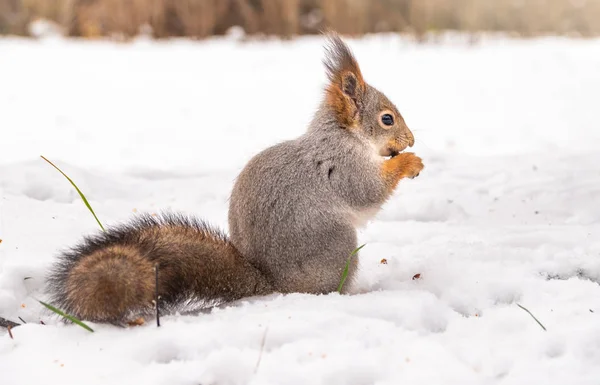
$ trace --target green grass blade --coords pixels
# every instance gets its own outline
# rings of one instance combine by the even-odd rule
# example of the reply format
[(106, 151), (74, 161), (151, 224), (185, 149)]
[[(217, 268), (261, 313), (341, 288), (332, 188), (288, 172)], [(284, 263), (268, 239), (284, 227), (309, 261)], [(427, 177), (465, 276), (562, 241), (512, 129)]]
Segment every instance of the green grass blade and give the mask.
[(367, 244), (364, 244), (354, 250), (350, 255), (347, 260), (344, 270), (342, 274), (341, 280), (339, 285), (337, 291), (341, 294), (342, 289), (348, 274), (349, 268), (351, 261), (352, 257), (361, 249)]
[(95, 331), (78, 319), (72, 316), (65, 313), (53, 306), (42, 301), (37, 301), (47, 308), (57, 314), (75, 323), (85, 329), (91, 332)]
[(357, 254), (366, 244), (364, 244), (360, 246), (353, 251), (350, 255), (350, 257), (351, 257)]
[(350, 261), (351, 263), (351, 258), (348, 258), (344, 269), (342, 275), (337, 291), (341, 294), (342, 289), (348, 274), (349, 267)]
[(62, 174), (71, 184), (76, 190), (78, 192), (84, 203), (95, 219), (102, 230), (105, 231), (104, 227), (103, 226), (99, 220), (91, 206), (84, 195), (74, 182), (59, 168), (54, 164), (46, 158), (43, 156), (40, 157), (43, 159), (47, 162)]
[(518, 306), (529, 314), (541, 327), (545, 332), (546, 330), (546, 329), (542, 323), (526, 308), (517, 303), (517, 307)]

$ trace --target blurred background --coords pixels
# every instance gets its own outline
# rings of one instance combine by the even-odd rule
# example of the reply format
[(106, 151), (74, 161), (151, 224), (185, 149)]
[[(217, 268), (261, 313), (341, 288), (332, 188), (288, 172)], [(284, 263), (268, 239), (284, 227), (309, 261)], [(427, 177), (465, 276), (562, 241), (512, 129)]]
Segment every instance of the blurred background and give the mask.
[(400, 32), (414, 35), (420, 40), (427, 40), (439, 32), (451, 30), (467, 32), (476, 37), (479, 32), (501, 31), (520, 36), (535, 36), (545, 34), (575, 36), (592, 36), (600, 34), (600, 0), (0, 0), (0, 34), (35, 35), (41, 32), (36, 22), (43, 20), (45, 28), (49, 26), (63, 35), (88, 38), (107, 37), (123, 40), (141, 34), (150, 35), (156, 38), (179, 37), (203, 38), (227, 33), (233, 26), (241, 27), (246, 35), (258, 37), (265, 36), (292, 37), (296, 35), (315, 34), (325, 28), (332, 28), (343, 34), (358, 35), (379, 32)]

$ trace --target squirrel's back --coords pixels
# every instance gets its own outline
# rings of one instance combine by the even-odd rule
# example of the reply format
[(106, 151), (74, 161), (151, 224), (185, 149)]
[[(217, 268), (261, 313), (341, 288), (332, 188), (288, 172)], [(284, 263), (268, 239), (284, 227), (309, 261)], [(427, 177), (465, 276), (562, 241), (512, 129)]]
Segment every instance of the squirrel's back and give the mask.
[(253, 295), (270, 293), (272, 289), (265, 279), (247, 260), (243, 258), (223, 233), (194, 218), (181, 215), (164, 214), (159, 216), (140, 215), (127, 224), (111, 228), (98, 235), (87, 237), (78, 245), (60, 255), (48, 278), (48, 289), (52, 303), (67, 313), (86, 320), (117, 323), (124, 322), (153, 311), (157, 288), (155, 267), (158, 267), (158, 293), (161, 307), (174, 307), (192, 301), (205, 301), (210, 302), (229, 301)]
[[(279, 292), (329, 293), (337, 289), (348, 258), (357, 245), (356, 227), (360, 224), (360, 218), (378, 208), (385, 197), (383, 193), (385, 187), (381, 180), (373, 176), (378, 174), (379, 166), (373, 158), (371, 148), (344, 129), (310, 130), (297, 139), (284, 142), (264, 150), (249, 161), (237, 178), (231, 194), (229, 210), (229, 228), (232, 241), (238, 250), (252, 263), (264, 273)], [(349, 287), (355, 274), (356, 264), (350, 266), (345, 288)]]

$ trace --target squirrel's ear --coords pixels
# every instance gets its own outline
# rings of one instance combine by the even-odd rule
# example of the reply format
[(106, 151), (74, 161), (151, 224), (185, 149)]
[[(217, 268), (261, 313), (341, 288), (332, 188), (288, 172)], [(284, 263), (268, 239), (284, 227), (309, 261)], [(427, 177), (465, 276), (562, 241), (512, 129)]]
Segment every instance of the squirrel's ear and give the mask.
[(327, 55), (324, 61), (330, 83), (327, 89), (327, 94), (326, 103), (336, 112), (339, 122), (345, 126), (351, 126), (355, 124), (359, 117), (359, 112), (363, 94), (365, 89), (365, 84), (359, 66), (350, 49), (341, 39), (337, 34), (329, 33), (326, 51)]

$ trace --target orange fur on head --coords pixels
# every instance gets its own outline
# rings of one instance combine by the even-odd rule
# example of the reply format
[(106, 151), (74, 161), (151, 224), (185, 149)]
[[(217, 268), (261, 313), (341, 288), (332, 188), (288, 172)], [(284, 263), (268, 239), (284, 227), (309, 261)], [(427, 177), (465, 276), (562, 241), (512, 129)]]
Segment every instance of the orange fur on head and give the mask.
[(357, 123), (359, 118), (358, 114), (362, 96), (365, 89), (365, 83), (358, 64), (349, 48), (341, 39), (338, 35), (329, 33), (329, 43), (326, 49), (326, 58), (324, 62), (330, 83), (326, 90), (326, 103), (335, 113), (340, 124), (346, 127), (351, 127)]

